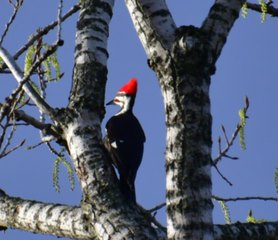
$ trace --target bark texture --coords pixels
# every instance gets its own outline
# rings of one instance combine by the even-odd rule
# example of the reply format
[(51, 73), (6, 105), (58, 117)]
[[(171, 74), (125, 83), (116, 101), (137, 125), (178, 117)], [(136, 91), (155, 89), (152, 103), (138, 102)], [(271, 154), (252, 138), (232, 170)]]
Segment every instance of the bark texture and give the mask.
[[(278, 223), (214, 225), (212, 221), (211, 182), (211, 126), (212, 122), (209, 93), (211, 76), (215, 71), (215, 64), (224, 46), (229, 33), (238, 16), (243, 1), (216, 0), (200, 28), (189, 26), (177, 27), (164, 0), (125, 0), (128, 9), (148, 58), (149, 65), (157, 74), (164, 100), (167, 133), (166, 158), (167, 186), (167, 239), (277, 239), (278, 231)], [(74, 72), (73, 70), (73, 83), (67, 108), (54, 110), (43, 102), (36, 105), (49, 114), (54, 123), (55, 134), (60, 134), (61, 142), (67, 146), (80, 182), (83, 198), (79, 207), (75, 207), (31, 201), (10, 197), (0, 189), (0, 230), (8, 227), (35, 232), (78, 239), (166, 239), (165, 229), (158, 224), (151, 215), (139, 206), (125, 201), (119, 190), (118, 181), (102, 142), (101, 125), (105, 112), (104, 105), (105, 88), (107, 77), (107, 44), (109, 33), (109, 24), (113, 14), (114, 0), (81, 0), (80, 5), (80, 15), (77, 23)], [(23, 77), (20, 70), (12, 64), (10, 68), (15, 69), (14, 74), (20, 83)], [(34, 126), (40, 129), (45, 127), (32, 120)], [(21, 119), (27, 118), (21, 111)], [(8, 55), (4, 49), (0, 54)], [(33, 93), (29, 91), (29, 97)], [(8, 56), (7, 61), (12, 58)]]
[(212, 186), (211, 179), (211, 128), (212, 120), (210, 110), (210, 101), (209, 97), (210, 77), (215, 72), (215, 63), (224, 45), (229, 32), (239, 13), (242, 1), (216, 1), (211, 9), (207, 18), (201, 28), (190, 26), (184, 26), (177, 28), (167, 8), (165, 1), (133, 0), (126, 0), (135, 27), (149, 59), (149, 65), (156, 73), (159, 80), (164, 101), (167, 133), (166, 149), (167, 195), (167, 223), (168, 239), (213, 239), (211, 190)]
[(36, 233), (41, 233), (64, 237), (79, 239), (95, 239), (95, 232), (89, 232), (86, 222), (86, 219), (81, 208), (79, 207), (73, 207), (56, 204), (50, 204), (10, 197), (1, 190), (0, 197), (0, 229), (2, 227), (19, 229)]
[(100, 239), (157, 239), (158, 233), (142, 213), (140, 208), (132, 204), (123, 204), (125, 201), (119, 190), (118, 183), (103, 146), (101, 131), (101, 124), (104, 114), (104, 94), (107, 76), (107, 69), (106, 67), (108, 55), (107, 50), (107, 41), (109, 33), (109, 23), (112, 17), (113, 0), (108, 1), (82, 1), (82, 5), (77, 25), (75, 61), (73, 80), (73, 84), (71, 92), (69, 105), (64, 114), (64, 133), (69, 150), (75, 166), (76, 171), (80, 181), (83, 194), (83, 201), (81, 205), (90, 225), (94, 230)]

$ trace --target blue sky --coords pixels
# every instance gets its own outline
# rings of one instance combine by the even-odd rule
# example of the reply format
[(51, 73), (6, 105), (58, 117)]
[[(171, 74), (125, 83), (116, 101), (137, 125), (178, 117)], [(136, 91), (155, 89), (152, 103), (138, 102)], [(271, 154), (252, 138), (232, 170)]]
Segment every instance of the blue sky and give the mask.
[[(249, 12), (248, 17), (244, 20), (241, 16), (234, 26), (218, 61), (216, 74), (212, 76), (211, 95), (213, 122), (213, 156), (217, 156), (217, 139), (221, 132), (220, 125), (224, 125), (229, 136), (232, 134), (238, 121), (238, 110), (244, 105), (244, 97), (248, 95), (250, 102), (249, 117), (246, 129), (246, 138), (247, 150), (241, 151), (237, 140), (230, 154), (241, 158), (236, 161), (225, 159), (219, 164), (220, 171), (234, 184), (231, 188), (213, 169), (213, 194), (225, 197), (248, 196), (277, 196), (274, 184), (274, 173), (278, 163), (276, 151), (278, 147), (277, 134), (278, 110), (276, 106), (278, 85), (277, 78), (278, 35), (275, 31), (278, 23), (278, 19), (267, 17), (266, 22), (262, 24), (258, 13)], [(134, 111), (144, 127), (147, 139), (143, 161), (138, 173), (136, 184), (138, 203), (147, 208), (151, 208), (165, 201), (165, 175), (164, 170), (165, 132), (163, 104), (158, 82), (154, 73), (148, 68), (146, 56), (131, 22), (123, 1), (117, 1), (111, 26), (111, 31), (109, 41), (109, 70), (106, 97), (107, 101), (113, 98), (118, 89), (132, 77), (138, 78), (139, 88)], [(54, 156), (44, 146), (31, 151), (23, 148), (4, 159), (0, 159), (0, 188), (6, 191), (10, 195), (34, 200), (78, 205), (81, 197), (78, 182), (74, 191), (70, 190), (66, 172), (62, 166), (60, 175), (61, 193), (56, 193), (52, 185), (52, 176)], [(56, 1), (31, 0), (26, 2), (10, 32), (4, 42), (4, 46), (13, 54), (18, 49), (38, 27), (42, 27), (55, 19), (57, 3)], [(62, 80), (48, 87), (48, 99), (50, 104), (55, 107), (61, 107), (66, 106), (71, 84), (76, 19), (78, 14), (64, 24), (62, 34), (65, 44), (58, 52), (62, 70), (65, 74)], [(167, 2), (177, 25), (191, 25), (200, 26), (206, 15), (213, 1), (184, 1), (172, 0)], [(232, 221), (245, 221), (248, 211), (252, 209), (255, 217), (273, 220), (277, 220), (277, 203), (253, 201), (245, 202), (229, 203)], [(10, 240), (31, 239), (55, 239), (48, 236), (35, 235), (12, 230), (0, 233), (0, 239)], [(30, 127), (19, 129), (14, 144), (18, 143), (23, 137), (27, 139), (26, 147), (39, 142), (39, 133)], [(0, 75), (0, 102), (9, 94), (16, 83), (14, 79), (7, 75)], [(11, 11), (7, 1), (1, 2), (0, 31), (2, 31)], [(214, 218), (215, 223), (224, 223), (224, 218), (217, 203), (215, 203)], [(119, 109), (115, 107), (108, 107), (104, 123)], [(165, 224), (165, 208), (157, 213), (158, 219)], [(55, 39), (55, 30), (44, 40), (52, 43)], [(76, 1), (68, 0), (64, 4), (64, 12)], [(17, 62), (23, 67), (23, 58)], [(36, 111), (31, 111), (35, 117), (39, 115)]]

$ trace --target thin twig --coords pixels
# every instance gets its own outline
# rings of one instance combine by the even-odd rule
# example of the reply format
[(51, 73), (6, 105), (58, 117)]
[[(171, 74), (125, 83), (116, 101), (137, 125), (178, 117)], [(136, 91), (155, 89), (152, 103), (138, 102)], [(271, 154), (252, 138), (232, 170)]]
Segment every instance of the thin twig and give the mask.
[(23, 146), (26, 140), (24, 139), (23, 141), (16, 146), (10, 149), (5, 151), (6, 152), (2, 152), (0, 155), (0, 158), (2, 158), (15, 151), (19, 148)]
[(6, 121), (6, 122), (3, 126), (1, 123), (2, 133), (0, 137), (0, 148), (2, 148), (2, 145), (6, 135), (7, 130), (9, 126), (10, 119), (9, 116), (7, 116)]
[[(7, 50), (0, 46), (0, 56), (7, 65), (12, 72), (15, 78), (21, 86), (26, 93), (32, 100), (41, 111), (45, 113), (51, 117), (53, 117), (53, 110), (40, 96), (31, 85), (28, 81), (29, 77), (31, 74), (47, 56), (51, 55), (57, 48), (59, 44), (60, 43), (56, 43), (55, 45), (51, 47), (47, 50), (42, 58), (42, 59), (37, 60), (32, 66), (24, 78), (22, 71), (21, 70), (15, 61), (11, 56)], [(21, 88), (19, 86), (16, 91), (16, 92), (20, 92)]]
[(223, 149), (221, 149), (221, 137), (219, 141), (218, 139), (219, 147), (219, 154), (213, 161), (215, 165), (224, 157), (226, 157), (235, 160), (239, 158), (235, 157), (232, 157), (228, 155), (227, 154), (230, 149), (230, 148), (233, 144), (239, 133), (241, 126), (238, 124), (230, 140), (229, 140), (227, 136), (226, 131), (223, 125), (221, 126), (222, 130), (223, 133), (226, 141), (227, 146)]
[(243, 201), (254, 200), (271, 201), (278, 201), (278, 198), (276, 197), (262, 197), (258, 196), (248, 197), (242, 197), (226, 198), (216, 196), (212, 196), (212, 197), (214, 200), (227, 202), (232, 201)]
[[(230, 140), (229, 139), (227, 135), (225, 127), (222, 125), (221, 127), (226, 143), (227, 146), (223, 149), (222, 150), (221, 141), (221, 137), (218, 138), (218, 144), (219, 154), (213, 161), (214, 165), (216, 166), (219, 161), (224, 157), (234, 160), (236, 160), (239, 158), (230, 156), (227, 154), (234, 142), (240, 132), (244, 126), (243, 127), (241, 123), (238, 123), (234, 132)], [(249, 100), (247, 96), (245, 98), (245, 105), (243, 109), (245, 117), (248, 118), (247, 116), (247, 112), (249, 108)]]
[(1, 37), (0, 42), (0, 47), (3, 43), (4, 39), (8, 32), (10, 28), (10, 27), (15, 19), (18, 12), (23, 3), (23, 0), (18, 0), (16, 4), (17, 5), (13, 4), (12, 4), (14, 8), (13, 14), (12, 15), (6, 25), (4, 32)]
[(8, 138), (7, 136), (7, 141), (3, 148), (2, 149), (1, 154), (0, 152), (0, 156), (7, 155), (6, 153), (5, 155), (5, 153), (10, 145), (11, 143), (11, 141), (14, 135), (16, 129), (15, 122), (14, 120), (11, 131), (10, 132)]
[(229, 184), (231, 187), (233, 185), (220, 171), (216, 164), (213, 162), (212, 163), (213, 167), (214, 167), (223, 180)]
[[(269, 201), (274, 201), (278, 202), (278, 198), (276, 197), (265, 197), (257, 196), (247, 197), (243, 197), (225, 198), (221, 197), (213, 195), (212, 194), (212, 199), (218, 201), (229, 202), (234, 201), (247, 201), (252, 200)], [(166, 206), (166, 203), (164, 202), (148, 210), (147, 211), (151, 213), (161, 209), (162, 208)]]
[(62, 20), (62, 14), (63, 4), (63, 0), (60, 0), (58, 10), (57, 22), (58, 26), (57, 36), (57, 40), (60, 41), (61, 39), (62, 25), (61, 26)]
[(151, 213), (161, 209), (162, 208), (166, 206), (166, 203), (162, 203), (148, 210), (147, 211)]
[[(40, 38), (45, 35), (49, 33), (48, 32), (52, 30), (58, 25), (58, 21), (57, 20), (53, 22), (40, 30), (37, 34), (30, 38), (28, 42), (18, 50), (14, 56), (14, 58), (15, 60), (31, 46)], [(80, 8), (79, 4), (77, 4), (73, 6), (61, 19), (62, 23), (64, 21), (79, 10)]]

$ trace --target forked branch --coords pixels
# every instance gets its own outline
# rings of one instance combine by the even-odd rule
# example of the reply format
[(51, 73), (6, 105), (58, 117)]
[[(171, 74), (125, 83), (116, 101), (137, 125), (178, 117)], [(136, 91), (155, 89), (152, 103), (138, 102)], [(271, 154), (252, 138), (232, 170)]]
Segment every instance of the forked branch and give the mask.
[[(222, 124), (221, 128), (226, 142), (226, 147), (224, 148), (222, 148), (222, 141), (221, 137), (218, 138), (218, 142), (219, 154), (213, 161), (213, 165), (215, 165), (224, 157), (234, 160), (236, 160), (239, 158), (237, 157), (233, 157), (229, 155), (228, 154), (229, 151), (235, 140), (245, 126), (245, 122), (246, 121), (242, 121), (242, 118), (244, 118), (244, 120), (249, 117), (247, 117), (247, 113), (249, 106), (249, 101), (248, 97), (245, 97), (245, 104), (244, 108), (240, 109), (240, 118), (240, 123), (238, 123), (234, 132), (231, 138), (229, 139), (227, 135), (225, 127)], [(244, 138), (244, 136), (241, 136), (241, 138)], [(246, 144), (242, 143), (240, 144), (244, 145)], [(241, 116), (242, 113), (243, 116)]]
[(30, 74), (30, 70), (26, 77), (25, 78), (22, 71), (19, 67), (13, 58), (7, 50), (0, 46), (0, 56), (5, 63), (11, 71), (13, 75), (19, 84), (22, 84), (22, 88), (40, 110), (42, 112), (53, 118), (54, 116), (54, 110), (44, 101), (27, 80), (29, 79), (28, 75)]

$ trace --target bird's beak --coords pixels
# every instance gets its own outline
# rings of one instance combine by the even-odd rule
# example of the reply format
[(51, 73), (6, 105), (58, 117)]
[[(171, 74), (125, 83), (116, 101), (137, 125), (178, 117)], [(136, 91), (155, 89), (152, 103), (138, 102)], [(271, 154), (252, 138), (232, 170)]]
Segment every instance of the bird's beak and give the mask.
[(114, 104), (114, 99), (105, 104), (108, 105), (114, 105), (115, 103)]

